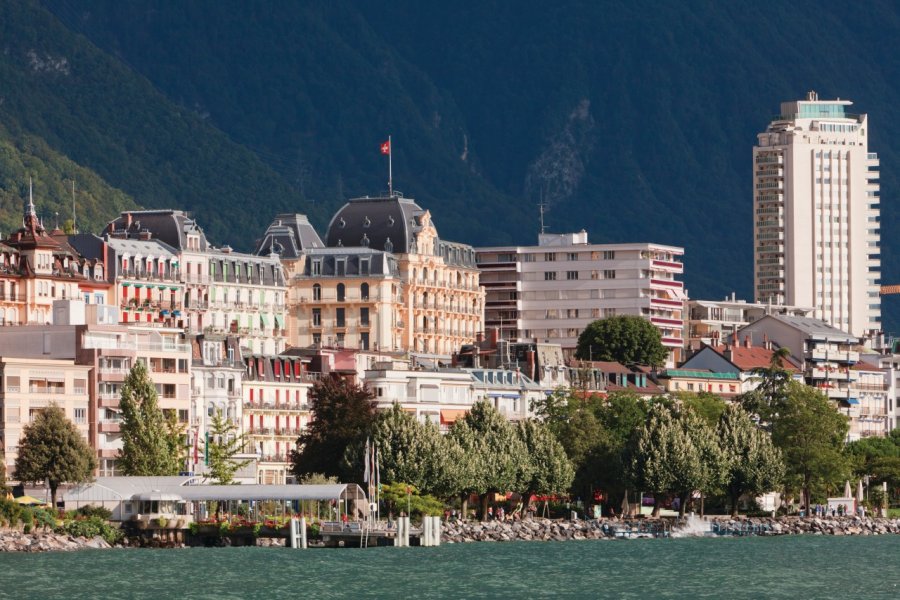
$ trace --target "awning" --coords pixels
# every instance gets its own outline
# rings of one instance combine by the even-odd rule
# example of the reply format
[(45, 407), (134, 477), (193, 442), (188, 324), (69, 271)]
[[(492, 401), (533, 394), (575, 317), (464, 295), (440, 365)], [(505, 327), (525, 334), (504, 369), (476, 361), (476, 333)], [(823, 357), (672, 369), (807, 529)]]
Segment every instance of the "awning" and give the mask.
[(179, 288), (176, 286), (169, 286), (169, 289), (173, 291), (177, 291)]
[(488, 392), (486, 395), (493, 398), (505, 398), (516, 399), (521, 396), (518, 394), (506, 393)]
[(161, 311), (161, 315), (168, 315), (170, 310), (164, 309), (162, 310)]
[(164, 285), (157, 285), (157, 288), (160, 290), (164, 290), (168, 288), (170, 286)]
[(440, 417), (441, 423), (446, 424), (451, 424), (460, 419), (464, 417), (468, 411), (466, 410), (459, 410), (447, 409), (445, 410), (440, 410)]
[(134, 287), (139, 288), (143, 288), (144, 286), (144, 284), (140, 283), (136, 283), (135, 282)]
[(856, 398), (848, 398), (844, 400), (849, 404), (852, 405), (859, 405), (860, 403), (858, 399)]
[(274, 315), (276, 326), (276, 327), (280, 329), (284, 329), (284, 324), (282, 316), (278, 314), (277, 314), (275, 315)]
[(173, 316), (181, 316), (181, 311), (177, 310), (176, 310), (172, 312)]
[(264, 328), (268, 328), (270, 326), (269, 323), (267, 315), (263, 314), (260, 314), (260, 318), (263, 326)]
[(122, 285), (124, 287), (130, 287), (131, 285), (131, 283), (129, 282), (123, 282)]

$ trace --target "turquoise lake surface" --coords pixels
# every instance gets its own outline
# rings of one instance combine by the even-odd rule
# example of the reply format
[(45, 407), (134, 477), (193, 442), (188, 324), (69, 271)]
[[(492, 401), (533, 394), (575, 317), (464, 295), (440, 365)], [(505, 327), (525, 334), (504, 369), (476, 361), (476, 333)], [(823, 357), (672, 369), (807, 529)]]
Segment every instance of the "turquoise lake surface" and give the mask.
[(598, 541), (484, 543), (446, 545), (436, 548), (312, 549), (304, 551), (279, 548), (195, 548), (172, 550), (135, 549), (65, 553), (0, 555), (0, 598), (70, 599), (87, 598), (509, 598), (788, 598), (792, 600), (827, 598), (859, 599), (900, 598), (900, 536), (869, 537), (788, 536), (767, 538), (699, 538)]

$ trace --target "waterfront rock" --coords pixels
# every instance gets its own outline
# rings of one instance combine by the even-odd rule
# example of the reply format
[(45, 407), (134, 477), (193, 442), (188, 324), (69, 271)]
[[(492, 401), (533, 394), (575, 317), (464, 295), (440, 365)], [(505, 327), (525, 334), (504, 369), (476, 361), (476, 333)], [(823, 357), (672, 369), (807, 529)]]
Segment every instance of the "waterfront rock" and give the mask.
[(27, 534), (17, 530), (1, 530), (0, 535), (0, 552), (39, 552), (70, 551), (86, 549), (108, 549), (112, 547), (102, 537), (86, 538), (57, 534), (47, 531), (32, 532)]
[[(476, 541), (555, 541), (611, 539), (645, 536), (664, 535), (678, 531), (680, 526), (677, 520), (667, 519), (612, 519), (569, 521), (536, 518), (519, 521), (462, 522), (458, 521), (444, 522), (442, 530), (442, 542), (447, 543), (468, 543)], [(900, 519), (891, 519), (850, 516), (836, 517), (750, 517), (709, 517), (708, 524), (716, 524), (720, 535), (829, 535), (842, 536), (900, 534)]]

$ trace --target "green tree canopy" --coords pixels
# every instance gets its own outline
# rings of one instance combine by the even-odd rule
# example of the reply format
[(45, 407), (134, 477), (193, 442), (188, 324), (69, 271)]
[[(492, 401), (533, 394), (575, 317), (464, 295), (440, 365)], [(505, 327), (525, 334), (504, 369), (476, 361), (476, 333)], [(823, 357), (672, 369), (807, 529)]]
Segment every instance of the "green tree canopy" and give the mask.
[(243, 451), (245, 443), (244, 436), (238, 433), (238, 427), (223, 415), (221, 410), (216, 410), (209, 428), (207, 443), (207, 448), (209, 475), (220, 485), (232, 485), (235, 473), (252, 462), (251, 460), (235, 460), (235, 456)]
[(412, 485), (424, 493), (440, 495), (452, 493), (452, 467), (448, 462), (447, 445), (452, 442), (444, 439), (435, 423), (429, 422), (421, 423), (410, 413), (403, 410), (399, 404), (394, 404), (389, 410), (381, 412), (376, 416), (372, 438), (379, 455), (379, 463), (381, 480), (386, 483), (400, 482)]
[(777, 415), (772, 416), (772, 440), (783, 453), (787, 477), (803, 491), (803, 504), (809, 506), (812, 491), (822, 493), (829, 485), (836, 485), (847, 476), (848, 466), (843, 450), (849, 426), (847, 417), (841, 414), (825, 395), (811, 387), (792, 381), (786, 385), (786, 392)]
[(525, 482), (530, 481), (533, 468), (527, 447), (518, 435), (514, 426), (508, 421), (489, 403), (484, 400), (475, 403), (463, 419), (457, 420), (451, 429), (449, 436), (458, 443), (464, 454), (465, 460), (470, 462), (465, 478), (461, 483), (463, 493), (478, 493), (482, 498), (482, 515), (486, 512), (488, 494), (522, 489)]
[(574, 469), (566, 454), (565, 450), (548, 427), (541, 423), (532, 419), (528, 419), (519, 423), (517, 429), (518, 434), (525, 446), (532, 465), (530, 476), (525, 478), (520, 489), (526, 497), (539, 493), (548, 494), (561, 494), (567, 491), (574, 478)]
[(776, 489), (783, 481), (785, 469), (781, 453), (773, 444), (769, 433), (761, 430), (753, 423), (748, 413), (739, 406), (733, 404), (725, 410), (720, 419), (717, 428), (718, 445), (722, 450), (725, 468), (724, 487), (731, 501), (732, 515), (738, 516), (738, 500), (744, 494), (759, 494)]
[(694, 412), (697, 416), (701, 417), (708, 426), (715, 428), (726, 409), (726, 403), (722, 398), (708, 391), (701, 391), (696, 393), (685, 391), (675, 392), (675, 396), (684, 407)]
[(576, 358), (583, 360), (592, 360), (613, 361), (625, 364), (637, 364), (655, 366), (663, 366), (669, 353), (662, 344), (660, 331), (650, 322), (638, 316), (623, 315), (611, 317), (595, 321), (588, 325), (579, 337), (576, 350)]
[(51, 505), (56, 507), (56, 493), (59, 485), (66, 482), (77, 483), (90, 479), (97, 466), (95, 454), (75, 426), (66, 416), (62, 408), (54, 404), (38, 413), (33, 422), (24, 427), (15, 464), (15, 477), (22, 482), (37, 482), (46, 480), (51, 492)]
[(134, 365), (125, 380), (121, 390), (120, 407), (122, 414), (121, 434), (123, 446), (118, 459), (118, 465), (126, 476), (158, 476), (177, 475), (183, 467), (182, 440), (177, 431), (170, 429), (167, 425), (165, 416), (158, 406), (155, 386), (150, 378), (145, 365), (138, 360)]
[(363, 472), (348, 469), (344, 459), (349, 447), (362, 447), (367, 436), (371, 431), (375, 418), (375, 408), (371, 391), (364, 387), (336, 376), (327, 376), (316, 382), (310, 394), (311, 422), (297, 440), (298, 448), (292, 452), (292, 471), (299, 478), (314, 473), (340, 477), (344, 481), (362, 482)]

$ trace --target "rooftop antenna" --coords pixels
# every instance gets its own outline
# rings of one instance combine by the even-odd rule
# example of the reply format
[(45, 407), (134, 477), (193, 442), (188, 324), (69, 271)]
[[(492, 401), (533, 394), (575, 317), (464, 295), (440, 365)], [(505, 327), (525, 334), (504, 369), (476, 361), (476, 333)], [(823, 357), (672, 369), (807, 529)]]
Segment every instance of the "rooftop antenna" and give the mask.
[(72, 182), (72, 233), (77, 235), (76, 218), (76, 208), (75, 181), (73, 177)]
[(538, 205), (539, 206), (540, 220), (540, 233), (543, 234), (545, 233), (545, 229), (544, 216), (546, 204), (543, 202), (542, 195), (542, 190), (541, 192), (541, 200)]

